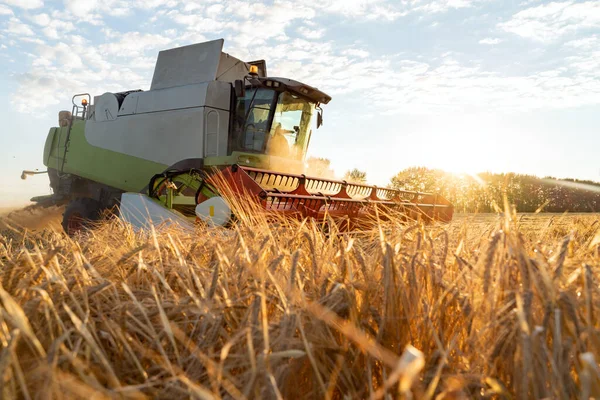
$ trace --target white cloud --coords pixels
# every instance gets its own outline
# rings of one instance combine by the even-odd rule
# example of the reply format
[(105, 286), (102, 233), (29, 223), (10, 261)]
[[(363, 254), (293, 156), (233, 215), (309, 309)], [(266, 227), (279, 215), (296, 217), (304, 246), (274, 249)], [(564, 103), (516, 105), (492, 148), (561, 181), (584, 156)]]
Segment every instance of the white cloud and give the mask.
[(0, 4), (0, 15), (14, 15), (14, 14), (11, 8), (2, 4)]
[(51, 19), (49, 15), (45, 13), (40, 13), (42, 14), (38, 14), (29, 16), (29, 19), (39, 26), (46, 26), (50, 23)]
[(2, 0), (2, 2), (10, 6), (13, 6), (18, 7), (24, 9), (34, 9), (42, 7), (44, 4), (43, 0)]
[(262, 44), (271, 39), (285, 37), (287, 28), (298, 21), (304, 21), (312, 19), (316, 15), (313, 7), (302, 4), (302, 1), (294, 2), (287, 0), (278, 1), (273, 4), (254, 3), (250, 6), (246, 1), (232, 0), (225, 3), (222, 9), (220, 8), (209, 16), (203, 11), (184, 12), (180, 10), (170, 10), (166, 15), (188, 32), (188, 35), (192, 33), (201, 35), (210, 34), (223, 34), (228, 41), (233, 42), (242, 52), (247, 47)]
[[(297, 20), (309, 20), (315, 17), (316, 13), (311, 7), (295, 3), (291, 1), (282, 1), (271, 5), (262, 5), (262, 7), (254, 7), (250, 8), (247, 14), (242, 14), (244, 19), (240, 22), (228, 22), (227, 27), (238, 33), (231, 38), (239, 45), (244, 47), (253, 44), (263, 42), (268, 39), (286, 34), (286, 28)], [(261, 23), (257, 24), (255, 19), (260, 19)], [(245, 9), (239, 8), (238, 12)], [(229, 11), (230, 7), (224, 11)]]
[(392, 20), (404, 14), (403, 11), (394, 6), (392, 6), (385, 1), (377, 0), (325, 0), (314, 3), (316, 8), (319, 8), (329, 13), (352, 17), (365, 17), (371, 19), (378, 19), (379, 17), (383, 17), (389, 14), (389, 19)]
[[(195, 0), (62, 0), (66, 14), (55, 10), (51, 16), (76, 23), (83, 22), (102, 27), (104, 16), (121, 17), (131, 15), (138, 9), (145, 10), (157, 9), (148, 21), (155, 22), (162, 16), (167, 15), (189, 31), (183, 35), (198, 37), (208, 33), (215, 34), (230, 30), (238, 33), (228, 38), (238, 43), (242, 47), (269, 39), (286, 37), (286, 30), (294, 20), (310, 21), (317, 13), (335, 15), (359, 19), (393, 21), (412, 12), (441, 12), (456, 8), (470, 7), (479, 2), (488, 0), (325, 0), (316, 2), (312, 0), (277, 0), (272, 3), (258, 1), (250, 3), (244, 0), (227, 0), (219, 2)], [(317, 39), (323, 36), (325, 30), (317, 28), (313, 30), (301, 28), (299, 33), (308, 38)], [(48, 36), (57, 39), (57, 28), (45, 32)], [(14, 2), (42, 3), (43, 0), (7, 0)]]
[[(45, 44), (45, 42), (41, 39), (38, 37), (21, 37), (18, 39), (22, 42), (26, 43), (41, 44)], [(31, 56), (31, 54), (28, 54), (28, 56)]]
[(579, 39), (572, 40), (566, 43), (565, 42), (565, 46), (570, 47), (576, 49), (588, 50), (594, 48), (600, 48), (600, 38), (596, 35), (592, 35), (592, 36)]
[(112, 8), (105, 9), (104, 12), (106, 14), (115, 17), (122, 17), (127, 16), (132, 14), (132, 9), (127, 7), (110, 7)]
[(185, 13), (178, 10), (173, 10), (165, 14), (175, 22), (186, 27), (190, 31), (203, 33), (214, 32), (220, 32), (226, 27), (226, 23), (217, 19), (209, 18), (205, 17), (203, 14), (189, 13)]
[(390, 5), (381, 6), (375, 5), (370, 11), (365, 14), (365, 18), (368, 20), (385, 20), (390, 22), (396, 20), (409, 14), (409, 11), (405, 10), (399, 10)]
[[(148, 87), (158, 50), (225, 36), (225, 51), (244, 60), (266, 58), (271, 75), (287, 76), (319, 87), (336, 97), (345, 96), (350, 101), (360, 102), (379, 113), (409, 112), (426, 113), (433, 109), (500, 108), (528, 109), (542, 107), (565, 107), (600, 103), (600, 55), (597, 40), (583, 37), (574, 38), (563, 47), (569, 55), (560, 66), (510, 75), (483, 68), (481, 61), (464, 61), (464, 57), (448, 48), (439, 51), (442, 55), (435, 57), (408, 51), (400, 55), (383, 54), (361, 42), (351, 46), (333, 42), (335, 26), (321, 26), (320, 15), (373, 24), (373, 19), (388, 21), (413, 13), (431, 13), (476, 6), (480, 0), (321, 0), (276, 0), (273, 4), (228, 0), (222, 2), (188, 1), (172, 9), (175, 0), (148, 0), (148, 8), (159, 7), (150, 18), (130, 32), (124, 24), (116, 32), (107, 26), (89, 27), (88, 22), (102, 24), (103, 15), (121, 15), (126, 11), (144, 7), (145, 2), (138, 0), (65, 0), (65, 9), (30, 17), (52, 41), (46, 45), (29, 26), (14, 17), (8, 21), (13, 31), (22, 31), (17, 40), (40, 44), (35, 51), (27, 50), (32, 58), (32, 69), (19, 76), (20, 92), (40, 91), (34, 103), (29, 97), (15, 94), (13, 104), (16, 109), (30, 112), (57, 103), (57, 97), (80, 91), (96, 93)], [(537, 14), (539, 23), (551, 25), (555, 19), (584, 21), (582, 26), (592, 24), (594, 18), (555, 4), (542, 4), (526, 14), (516, 13), (503, 29), (510, 31), (513, 19), (529, 24)], [(482, 38), (478, 43), (492, 45), (502, 42), (498, 37)], [(73, 34), (79, 21), (85, 21), (88, 28)], [(564, 28), (561, 21), (557, 27), (573, 33), (582, 28)], [(588, 2), (581, 3), (588, 11), (596, 8)], [(524, 27), (520, 34), (528, 36)]]
[(34, 23), (43, 28), (41, 29), (45, 36), (51, 39), (58, 40), (62, 38), (65, 33), (71, 32), (75, 30), (75, 26), (72, 22), (68, 21), (58, 18), (58, 15), (54, 15), (51, 17), (46, 13), (42, 13), (40, 14), (32, 15), (28, 17)]
[(588, 49), (583, 49), (579, 54), (567, 58), (568, 64), (577, 76), (579, 78), (588, 80), (589, 87), (590, 91), (598, 90), (600, 86), (600, 46), (597, 46), (595, 51), (591, 51)]
[(495, 45), (501, 43), (502, 41), (501, 39), (497, 38), (486, 38), (479, 41), (479, 44), (491, 45)]
[(155, 34), (142, 34), (138, 32), (129, 32), (121, 36), (120, 40), (110, 42), (100, 46), (100, 52), (106, 55), (116, 57), (130, 57), (142, 55), (146, 49), (153, 49), (157, 50), (161, 49), (172, 41), (172, 39), (167, 37)]
[(177, 39), (173, 43), (173, 47), (175, 47), (189, 44), (198, 43), (214, 39), (214, 37), (208, 37), (201, 33), (193, 31), (187, 31), (177, 35)]
[(113, 41), (113, 39), (118, 39), (121, 35), (119, 32), (115, 31), (108, 27), (102, 27), (101, 30), (100, 30), (106, 42), (107, 41)]
[(498, 109), (503, 110), (528, 110), (542, 108), (565, 108), (600, 103), (600, 52), (571, 59), (566, 67), (519, 75), (508, 75), (483, 69), (476, 63), (462, 63), (448, 55), (439, 62), (421, 61), (403, 56), (370, 56), (359, 58), (348, 58), (352, 54), (361, 54), (350, 49), (339, 52), (332, 43), (317, 43), (297, 39), (288, 44), (260, 47), (251, 56), (256, 59), (269, 53), (269, 69), (273, 75), (288, 76), (316, 86), (330, 94), (336, 99), (340, 96), (355, 98), (352, 94), (360, 94), (360, 101), (379, 114), (387, 114), (399, 112), (428, 113), (443, 110), (463, 111), (467, 109), (473, 112)]
[[(382, 115), (400, 112), (429, 113), (441, 110), (513, 109), (524, 110), (539, 108), (568, 107), (600, 103), (600, 52), (584, 52), (570, 58), (566, 67), (522, 75), (505, 75), (482, 69), (479, 65), (459, 62), (450, 53), (437, 62), (420, 60), (405, 56), (378, 56), (358, 48), (338, 49), (334, 42), (319, 42), (303, 39), (291, 39), (279, 44), (266, 43), (254, 45), (244, 55), (232, 49), (237, 43), (227, 42), (225, 51), (243, 59), (267, 58), (271, 75), (286, 76), (318, 87), (337, 98), (341, 96), (353, 99), (360, 93), (360, 100), (370, 109)], [(85, 43), (59, 43), (53, 46), (39, 46), (31, 72), (20, 76), (20, 92), (27, 92), (39, 86), (35, 104), (26, 96), (14, 95), (13, 104), (16, 109), (29, 112), (56, 103), (56, 93), (72, 93), (83, 90), (95, 93), (148, 87), (155, 61), (155, 50), (172, 45), (170, 37), (133, 32), (121, 36), (121, 40), (108, 43), (96, 48)], [(76, 80), (78, 76), (86, 76), (86, 82)], [(151, 48), (154, 54), (144, 54)]]
[(84, 18), (90, 14), (94, 11), (98, 4), (98, 0), (64, 0), (64, 3), (66, 10), (73, 14), (75, 17)]
[(35, 34), (29, 25), (25, 24), (15, 17), (11, 17), (4, 32), (17, 36), (34, 36)]
[(224, 6), (221, 4), (214, 4), (206, 8), (206, 13), (207, 17), (212, 18), (216, 18), (220, 16), (224, 9)]
[(134, 14), (136, 10), (151, 10), (160, 7), (173, 7), (183, 2), (176, 0), (63, 0), (65, 8), (71, 15), (78, 19), (98, 25), (99, 25), (103, 15), (115, 17), (122, 17)]
[(340, 15), (351, 18), (357, 18), (369, 20), (379, 20), (394, 21), (411, 13), (441, 13), (454, 9), (471, 7), (480, 2), (486, 0), (406, 0), (400, 1), (378, 0), (322, 0), (317, 2), (310, 0), (299, 0), (296, 2), (323, 12), (336, 15)]
[[(20, 85), (20, 90), (12, 95), (11, 102), (18, 112), (32, 112), (37, 108), (35, 104), (43, 104), (47, 107), (59, 104), (61, 99), (57, 94), (67, 90), (70, 93), (85, 92), (85, 86), (84, 82), (78, 80), (77, 77), (61, 76), (60, 74), (54, 75), (46, 73), (42, 69), (32, 72), (25, 73), (17, 76), (17, 80)], [(29, 98), (31, 93), (35, 93), (35, 101)]]
[(75, 30), (75, 26), (71, 22), (65, 21), (56, 20), (52, 20), (47, 26), (42, 29), (42, 31), (48, 38), (55, 39), (62, 39), (63, 35), (67, 33)]
[(251, 6), (245, 1), (229, 0), (224, 2), (207, 6), (204, 2), (187, 1), (182, 8), (167, 11), (166, 15), (189, 31), (201, 34), (218, 34), (229, 30), (237, 33), (227, 38), (242, 48), (274, 38), (285, 38), (287, 29), (292, 25), (298, 25), (296, 21), (301, 21), (304, 25), (294, 30), (308, 39), (321, 39), (325, 32), (324, 28), (309, 26), (315, 15), (332, 15), (355, 19), (393, 21), (412, 12), (430, 13), (447, 11), (448, 9), (470, 7), (483, 0), (409, 0), (403, 1), (377, 0), (322, 0), (316, 2), (312, 0), (282, 0), (269, 3), (253, 2)]
[(320, 29), (312, 27), (301, 27), (297, 29), (297, 32), (306, 38), (311, 39), (318, 39), (322, 38), (325, 33), (325, 29)]
[(579, 3), (575, 3), (571, 1), (563, 2), (552, 2), (523, 10), (513, 15), (509, 21), (499, 24), (500, 28), (520, 36), (540, 41), (552, 41), (564, 35), (587, 29), (596, 29), (600, 28), (600, 2), (596, 1), (588, 1)]
[[(136, 57), (130, 57), (121, 62), (109, 61), (93, 47), (84, 44), (69, 44), (61, 42), (53, 46), (42, 44), (36, 50), (31, 70), (17, 75), (19, 90), (14, 93), (11, 99), (13, 107), (20, 112), (36, 112), (60, 103), (67, 103), (71, 94), (81, 92), (89, 92), (93, 94), (98, 94), (108, 91), (119, 91), (137, 88), (147, 88), (151, 77), (151, 69), (153, 65), (148, 64), (147, 59)], [(28, 94), (33, 92), (37, 93), (34, 100)]]
[(131, 0), (127, 3), (130, 8), (145, 9), (154, 9), (160, 7), (167, 7), (171, 8), (177, 6), (183, 2), (176, 0)]
[(455, 9), (466, 8), (474, 6), (479, 1), (475, 0), (424, 0), (418, 1), (418, 0), (410, 2), (415, 6), (417, 10), (422, 11), (437, 13), (445, 12), (451, 9)]
[(74, 51), (75, 49), (68, 45), (61, 42), (54, 46), (43, 45), (38, 47), (37, 56), (32, 65), (36, 65), (48, 67), (53, 65), (60, 69), (63, 69), (68, 71), (80, 69), (83, 65), (81, 57)]
[(360, 58), (364, 58), (368, 57), (370, 53), (368, 51), (360, 49), (351, 48), (346, 50), (342, 51), (342, 54), (345, 55), (352, 56)]

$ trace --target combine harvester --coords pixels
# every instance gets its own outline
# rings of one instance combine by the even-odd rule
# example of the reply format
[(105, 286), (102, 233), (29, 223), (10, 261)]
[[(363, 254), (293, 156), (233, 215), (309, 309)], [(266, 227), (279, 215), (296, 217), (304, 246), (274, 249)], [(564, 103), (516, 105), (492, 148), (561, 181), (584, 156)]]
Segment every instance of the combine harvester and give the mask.
[[(305, 157), (312, 133), (311, 124), (316, 114), (316, 128), (323, 124), (321, 105), (329, 103), (331, 97), (316, 88), (291, 79), (268, 77), (265, 61), (244, 62), (222, 52), (223, 39), (160, 51), (149, 91), (134, 90), (117, 93), (105, 93), (92, 99), (89, 94), (74, 95), (72, 112), (59, 112), (59, 127), (51, 128), (46, 140), (43, 158), (54, 194), (31, 199), (42, 206), (67, 204), (62, 221), (65, 232), (72, 234), (84, 228), (88, 221), (98, 219), (104, 211), (118, 205), (121, 218), (140, 229), (153, 224), (176, 223), (189, 226), (195, 221), (204, 221), (212, 225), (226, 226), (235, 218), (230, 203), (251, 204), (257, 209), (297, 219), (312, 218), (320, 222), (332, 220), (345, 229), (357, 229), (365, 226), (377, 216), (399, 212), (409, 217), (448, 222), (452, 219), (453, 207), (445, 198), (434, 194), (388, 189), (302, 175)], [(23, 171), (23, 179), (33, 172)]]

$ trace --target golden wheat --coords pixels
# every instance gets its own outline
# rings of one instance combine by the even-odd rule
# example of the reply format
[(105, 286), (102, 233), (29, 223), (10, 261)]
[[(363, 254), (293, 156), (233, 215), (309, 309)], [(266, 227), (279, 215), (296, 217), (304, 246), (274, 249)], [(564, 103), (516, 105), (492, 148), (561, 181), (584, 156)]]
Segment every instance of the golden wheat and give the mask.
[(205, 399), (236, 398), (414, 398), (423, 399), (504, 398), (587, 398), (600, 395), (600, 325), (597, 319), (600, 224), (599, 216), (559, 216), (544, 219), (538, 216), (464, 217), (447, 226), (424, 226), (417, 222), (386, 222), (358, 236), (323, 230), (312, 222), (283, 221), (247, 214), (231, 230), (199, 228), (195, 234), (162, 229), (140, 234), (114, 219), (73, 240), (53, 229), (33, 232), (7, 225), (0, 236), (0, 372), (3, 398), (194, 398)]

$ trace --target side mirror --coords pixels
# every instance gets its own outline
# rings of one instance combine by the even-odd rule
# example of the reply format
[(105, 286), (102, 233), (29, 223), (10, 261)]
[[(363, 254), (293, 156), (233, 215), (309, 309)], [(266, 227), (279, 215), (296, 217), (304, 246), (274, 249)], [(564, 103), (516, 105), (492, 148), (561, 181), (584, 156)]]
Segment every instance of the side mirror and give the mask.
[(323, 120), (322, 111), (319, 111), (317, 115), (317, 129), (321, 126), (323, 125)]
[(243, 81), (241, 80), (235, 80), (234, 82), (234, 86), (235, 94), (237, 98), (241, 98), (245, 97), (245, 86)]

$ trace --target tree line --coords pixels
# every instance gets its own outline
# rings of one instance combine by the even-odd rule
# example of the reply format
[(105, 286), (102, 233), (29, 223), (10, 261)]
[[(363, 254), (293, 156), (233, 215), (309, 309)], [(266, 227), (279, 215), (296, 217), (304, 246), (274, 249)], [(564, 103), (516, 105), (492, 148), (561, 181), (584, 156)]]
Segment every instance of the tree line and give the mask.
[(569, 179), (557, 179), (553, 177), (540, 178), (532, 175), (509, 173), (491, 173), (487, 172), (474, 175), (456, 175), (441, 170), (422, 167), (412, 167), (402, 171), (392, 178), (390, 184), (391, 188), (432, 192), (436, 192), (444, 196), (455, 205), (455, 210), (459, 212), (493, 212), (503, 208), (505, 195), (510, 204), (515, 206), (518, 212), (533, 212), (537, 211), (554, 212), (600, 212), (600, 183), (592, 181)]
[[(442, 170), (423, 167), (411, 167), (401, 171), (392, 178), (388, 187), (396, 189), (439, 193), (453, 203), (457, 212), (494, 212), (503, 208), (504, 198), (520, 212), (600, 212), (600, 183), (588, 180), (566, 179), (557, 179), (553, 177), (540, 178), (532, 175), (509, 173), (494, 173), (486, 172), (473, 175), (459, 175), (446, 172)], [(344, 180), (362, 183), (367, 181), (365, 172), (356, 169), (345, 173)], [(319, 165), (325, 169), (331, 178), (333, 174), (327, 159), (319, 159)]]

